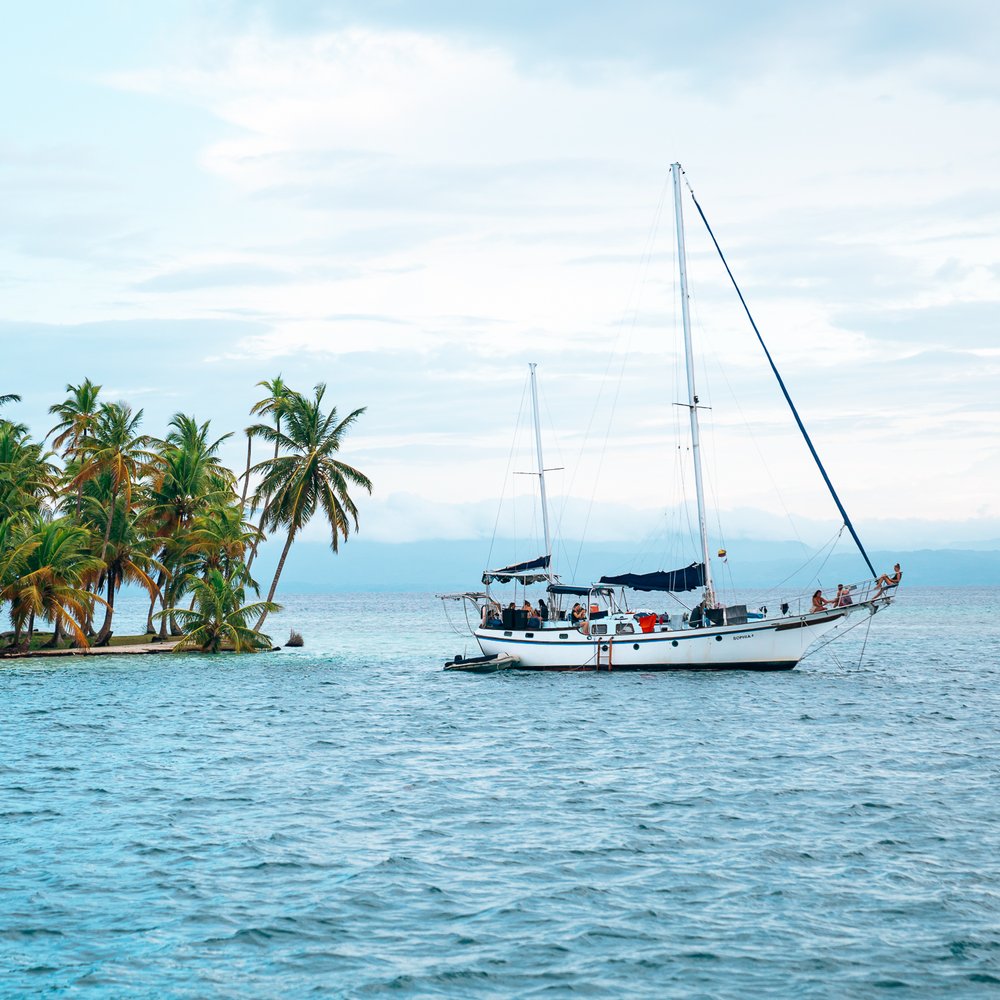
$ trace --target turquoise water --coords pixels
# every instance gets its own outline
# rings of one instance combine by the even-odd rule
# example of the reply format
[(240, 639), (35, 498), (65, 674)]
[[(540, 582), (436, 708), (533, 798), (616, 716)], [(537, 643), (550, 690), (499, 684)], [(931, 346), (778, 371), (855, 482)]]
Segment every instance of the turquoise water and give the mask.
[(502, 996), (775, 997), (980, 997), (1000, 991), (1000, 599), (997, 591), (904, 591), (895, 609), (874, 619), (860, 667), (863, 628), (786, 674), (528, 675), (459, 676), (441, 673), (443, 658), (464, 648), (429, 595), (352, 595), (288, 599), (274, 635), (296, 626), (307, 647), (256, 658), (155, 657), (0, 665), (0, 996), (101, 997)]

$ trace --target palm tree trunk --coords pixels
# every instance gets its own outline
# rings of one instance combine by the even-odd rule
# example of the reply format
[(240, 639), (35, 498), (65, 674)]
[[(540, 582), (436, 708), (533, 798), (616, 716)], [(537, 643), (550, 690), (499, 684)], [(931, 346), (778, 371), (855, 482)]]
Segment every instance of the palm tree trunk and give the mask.
[(35, 615), (34, 610), (31, 610), (29, 617), (27, 635), (27, 647), (30, 651), (30, 648), (33, 636)]
[[(94, 637), (93, 620), (94, 603), (92, 600), (87, 607), (83, 621), (80, 622), (81, 630), (88, 639)], [(103, 581), (103, 573), (97, 580), (87, 584), (85, 589), (88, 593), (92, 591), (95, 594), (99, 594)], [(73, 648), (83, 648), (84, 644), (74, 637), (73, 644)]]
[(46, 648), (56, 648), (63, 636), (62, 631), (62, 616), (57, 612), (54, 618), (54, 627), (52, 639), (46, 644)]
[(260, 521), (257, 527), (257, 533), (250, 545), (250, 557), (244, 561), (248, 574), (258, 553), (259, 547), (266, 538), (263, 532), (263, 527), (267, 511), (267, 503), (262, 510)]
[(117, 496), (117, 492), (113, 490), (111, 498), (108, 519), (100, 557), (101, 562), (104, 562), (107, 550), (109, 544), (115, 510)]
[[(77, 489), (76, 506), (76, 516), (77, 522), (79, 522), (81, 513), (82, 503), (83, 483), (80, 482)], [(81, 436), (80, 446), (74, 445), (74, 450), (77, 455), (82, 456), (83, 450), (86, 446), (87, 438), (86, 432)]]
[(111, 628), (114, 610), (115, 590), (116, 592), (114, 573), (109, 572), (107, 578), (107, 600), (108, 604), (104, 622), (96, 638), (94, 645), (99, 646), (104, 646), (109, 643), (111, 635)]
[(244, 483), (241, 501), (241, 507), (245, 509), (251, 465), (252, 445), (252, 437), (248, 432), (247, 437), (247, 456), (246, 471), (244, 477)]
[[(273, 601), (280, 575), (295, 535), (295, 529), (291, 527), (279, 560), (266, 600), (269, 602)], [(259, 632), (267, 616), (267, 611), (265, 610), (260, 617), (256, 625), (254, 630)]]
[(162, 589), (166, 579), (166, 570), (160, 570), (157, 577), (156, 584), (156, 590), (151, 597), (147, 618), (146, 629), (146, 634), (155, 634), (156, 630), (153, 621), (153, 616), (157, 598), (162, 593)]

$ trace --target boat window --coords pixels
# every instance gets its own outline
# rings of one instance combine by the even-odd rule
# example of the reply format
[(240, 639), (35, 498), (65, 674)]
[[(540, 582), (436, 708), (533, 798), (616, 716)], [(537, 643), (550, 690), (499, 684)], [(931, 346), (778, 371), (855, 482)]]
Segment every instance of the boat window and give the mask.
[(512, 636), (512, 632), (510, 631), (505, 631), (504, 634), (505, 637), (509, 637)]
[(559, 636), (560, 639), (568, 639), (568, 633), (560, 633)]
[(532, 632), (526, 632), (525, 635), (526, 638), (532, 638), (534, 637), (534, 633)]
[(599, 625), (593, 625), (591, 629), (592, 633), (596, 635), (603, 635), (607, 633), (607, 625), (603, 624)]
[(616, 628), (616, 634), (633, 634), (635, 630), (633, 625), (630, 623), (626, 623), (618, 622)]

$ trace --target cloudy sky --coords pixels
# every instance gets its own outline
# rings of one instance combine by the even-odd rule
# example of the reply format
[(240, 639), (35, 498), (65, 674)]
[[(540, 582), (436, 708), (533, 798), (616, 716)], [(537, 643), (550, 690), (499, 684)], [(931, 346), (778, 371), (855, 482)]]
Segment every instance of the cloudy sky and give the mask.
[[(299, 388), (324, 380), (339, 408), (369, 407), (345, 454), (377, 483), (363, 510), (365, 537), (387, 540), (491, 535), (501, 493), (526, 495), (501, 530), (538, 530), (529, 478), (508, 475), (531, 468), (524, 396), (527, 362), (538, 362), (550, 479), (555, 516), (563, 535), (619, 540), (670, 527), (690, 486), (683, 443), (682, 383), (669, 164), (682, 162), (849, 510), (873, 543), (913, 547), (1000, 538), (1000, 73), (1000, 9), (989, 3), (868, 3), (450, 2), (93, 3), (8, 4), (0, 37), (0, 392), (20, 392), (25, 402), (5, 410), (44, 434), (47, 406), (86, 376), (145, 410), (151, 433), (180, 409), (211, 420), (219, 432), (244, 428), (257, 381), (279, 374)], [(694, 213), (685, 209), (711, 497), (730, 535), (827, 538), (838, 522)]]

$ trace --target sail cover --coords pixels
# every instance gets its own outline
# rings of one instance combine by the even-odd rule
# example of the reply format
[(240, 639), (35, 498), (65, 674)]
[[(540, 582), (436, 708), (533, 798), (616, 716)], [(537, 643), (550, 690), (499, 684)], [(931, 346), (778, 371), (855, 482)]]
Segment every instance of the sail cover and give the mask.
[(705, 584), (704, 565), (700, 563), (692, 563), (690, 566), (672, 571), (661, 571), (644, 574), (636, 574), (630, 573), (617, 576), (602, 576), (600, 582), (629, 588), (638, 591), (665, 591), (678, 592), (694, 590)]
[(524, 562), (494, 570), (485, 570), (482, 577), (482, 583), (487, 586), (494, 581), (505, 584), (513, 580), (522, 584), (527, 585), (548, 580), (550, 575), (547, 571), (551, 560), (550, 556), (546, 555), (531, 561)]

